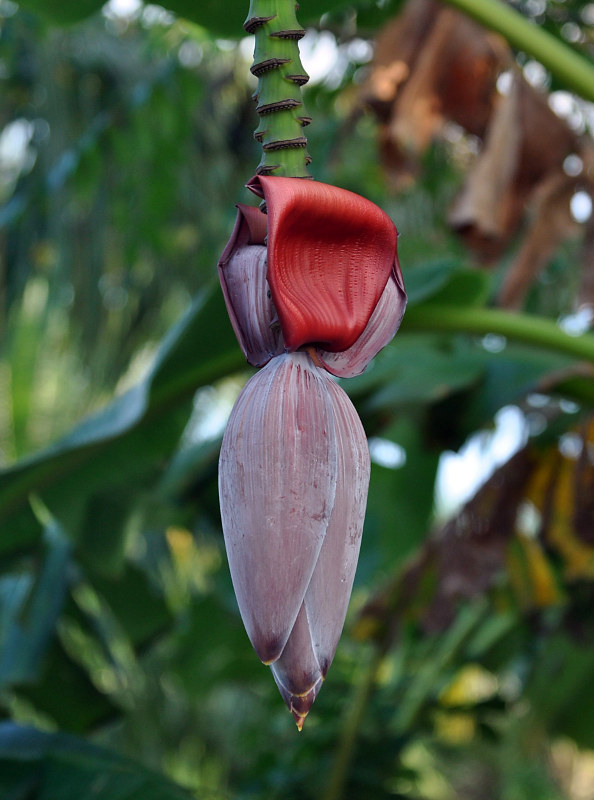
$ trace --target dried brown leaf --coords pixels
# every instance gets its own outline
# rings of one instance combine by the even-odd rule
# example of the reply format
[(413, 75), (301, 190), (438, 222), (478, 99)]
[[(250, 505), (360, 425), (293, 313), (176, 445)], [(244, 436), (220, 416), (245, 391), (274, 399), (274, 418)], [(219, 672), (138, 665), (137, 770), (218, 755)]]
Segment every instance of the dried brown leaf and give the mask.
[(363, 104), (370, 106), (382, 122), (388, 122), (392, 114), (392, 107), (399, 88), (408, 78), (423, 48), (426, 39), (443, 9), (435, 0), (418, 0), (408, 3), (400, 14), (384, 26), (377, 39), (372, 70), (362, 89), (361, 97)]
[[(415, 559), (387, 585), (373, 596), (361, 612), (354, 634), (373, 638), (386, 650), (394, 641), (404, 620), (414, 619), (428, 632), (439, 632), (447, 628), (456, 616), (460, 603), (488, 593), (505, 583), (512, 591), (520, 605), (526, 612), (564, 602), (566, 585), (594, 580), (594, 417), (590, 417), (582, 426), (569, 432), (580, 455), (564, 451), (558, 442), (537, 448), (530, 444), (497, 469), (458, 514), (433, 533)], [(527, 528), (523, 513), (531, 507), (536, 528)]]
[[(578, 292), (577, 306), (588, 306), (594, 311), (594, 213), (591, 213), (585, 225), (585, 231), (582, 258), (582, 274), (580, 288)], [(589, 193), (591, 199), (594, 204), (594, 144), (590, 141), (585, 141), (582, 146), (579, 154), (583, 163), (583, 174), (587, 179), (581, 188)]]
[(486, 31), (463, 15), (441, 6), (433, 0), (411, 0), (398, 17), (386, 26), (379, 36), (371, 74), (362, 91), (362, 103), (372, 108), (380, 121), (379, 142), (381, 157), (388, 174), (397, 186), (410, 179), (416, 172), (418, 159), (447, 120), (452, 120), (476, 135), (482, 135), (490, 118), (494, 88), (498, 73), (510, 62), (510, 51), (500, 38)]
[(412, 160), (422, 154), (447, 119), (454, 121), (475, 135), (483, 135), (491, 115), (493, 94), (498, 73), (510, 62), (510, 51), (500, 38), (486, 31), (465, 16), (440, 6), (432, 0), (415, 0), (406, 5), (402, 13), (383, 30), (378, 39), (372, 72), (362, 91), (362, 102), (373, 109), (382, 123), (380, 138), (385, 167), (402, 178), (401, 172), (414, 169)]
[(576, 180), (562, 173), (553, 173), (541, 182), (533, 194), (532, 203), (532, 221), (517, 256), (508, 269), (499, 296), (499, 305), (509, 309), (521, 309), (528, 291), (535, 280), (551, 259), (561, 242), (579, 229), (570, 212), (570, 201), (576, 189)]
[(573, 525), (577, 538), (589, 546), (594, 547), (594, 420), (590, 419), (580, 430), (582, 444), (580, 453), (575, 465), (573, 478), (574, 484), (574, 494)]
[(452, 227), (465, 235), (470, 242), (481, 243), (481, 249), (488, 250), (489, 241), (498, 242), (505, 236), (510, 226), (510, 218), (515, 217), (517, 210), (514, 206), (514, 198), (510, 191), (513, 178), (517, 171), (521, 152), (521, 129), (518, 123), (521, 103), (521, 81), (516, 77), (508, 94), (499, 97), (487, 133), (483, 150), (469, 174), (462, 189), (449, 214), (449, 222)]
[(423, 43), (422, 50), (407, 81), (396, 99), (390, 124), (390, 132), (395, 143), (418, 154), (424, 151), (441, 128), (445, 120), (454, 121), (475, 135), (482, 135), (491, 114), (492, 98), (497, 76), (504, 63), (498, 48), (493, 46), (492, 37), (474, 23), (452, 10), (443, 8)]
[[(467, 244), (474, 249), (483, 261), (491, 261), (499, 256), (523, 220), (526, 208), (533, 198), (538, 203), (539, 190), (546, 195), (549, 180), (563, 173), (563, 165), (566, 157), (578, 149), (577, 137), (564, 121), (557, 117), (549, 107), (546, 96), (529, 85), (517, 72), (509, 93), (501, 99), (491, 121), (484, 146), (449, 215), (450, 224), (463, 235)], [(552, 213), (543, 203), (542, 209)]]

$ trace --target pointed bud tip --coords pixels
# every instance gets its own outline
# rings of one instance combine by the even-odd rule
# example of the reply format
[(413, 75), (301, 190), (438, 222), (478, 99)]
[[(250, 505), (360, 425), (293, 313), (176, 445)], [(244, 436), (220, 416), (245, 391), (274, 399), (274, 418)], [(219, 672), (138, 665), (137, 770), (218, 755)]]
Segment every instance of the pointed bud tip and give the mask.
[(296, 723), (299, 732), (302, 732), (303, 726), (307, 715), (300, 715), (295, 710), (291, 710), (292, 715)]
[(293, 717), (300, 732), (303, 727), (305, 720), (323, 683), (323, 679), (321, 676), (316, 680), (315, 684), (302, 694), (295, 694), (288, 690), (286, 688), (279, 679), (273, 667), (273, 674), (281, 695)]

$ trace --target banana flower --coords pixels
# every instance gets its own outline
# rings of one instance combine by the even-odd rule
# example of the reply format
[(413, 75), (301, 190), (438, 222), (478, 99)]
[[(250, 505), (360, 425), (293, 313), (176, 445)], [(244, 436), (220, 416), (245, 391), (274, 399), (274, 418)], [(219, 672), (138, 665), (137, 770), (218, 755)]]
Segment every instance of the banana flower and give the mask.
[(360, 374), (397, 331), (405, 309), (406, 296), (396, 251), (397, 231), (389, 217), (374, 204), (346, 190), (303, 179), (257, 176), (247, 186), (265, 201), (265, 210), (240, 204), (234, 230), (219, 262), (219, 276), (231, 323), (249, 364), (262, 368), (247, 383), (236, 402), (223, 439), (219, 468), (219, 491), (223, 530), (233, 584), (244, 625), (258, 657), (271, 667), (275, 681), (300, 730), (334, 656), (344, 622), (358, 558), (366, 504), (370, 466), (365, 432), (350, 399), (331, 376), (348, 377)]

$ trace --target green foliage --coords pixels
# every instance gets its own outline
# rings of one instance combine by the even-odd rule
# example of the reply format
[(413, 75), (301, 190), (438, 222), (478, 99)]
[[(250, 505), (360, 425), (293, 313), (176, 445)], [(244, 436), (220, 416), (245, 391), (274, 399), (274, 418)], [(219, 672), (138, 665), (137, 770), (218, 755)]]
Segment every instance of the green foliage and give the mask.
[[(36, 526), (29, 509), (31, 492), (39, 489), (40, 495), (52, 513), (79, 543), (82, 558), (87, 559), (100, 571), (109, 573), (120, 569), (123, 553), (119, 539), (136, 492), (142, 484), (155, 479), (164, 458), (171, 454), (186, 424), (193, 394), (198, 388), (222, 377), (239, 360), (234, 346), (230, 325), (225, 321), (223, 304), (218, 293), (209, 292), (209, 297), (200, 299), (165, 342), (162, 351), (148, 377), (97, 415), (86, 420), (57, 444), (1, 475), (0, 498), (3, 525), (28, 532), (31, 539)], [(3, 540), (3, 555), (18, 549), (19, 540)], [(107, 531), (107, 541), (103, 535), (103, 528)]]
[[(188, 0), (167, 0), (166, 7), (176, 14), (202, 26), (217, 36), (236, 38), (242, 34), (242, 26), (247, 14), (247, 4), (242, 0), (230, 0), (223, 4), (215, 0), (202, 0), (198, 3)], [(100, 10), (104, 3), (100, 0), (67, 0), (63, 2), (39, 0), (26, 0), (21, 4), (26, 8), (41, 13), (54, 23), (74, 23), (85, 19), (91, 14)], [(318, 22), (321, 12), (314, 2), (303, 3), (300, 18), (305, 25)], [(327, 13), (333, 10), (352, 6), (347, 0), (328, 0), (324, 5), (322, 13)]]
[(45, 734), (31, 728), (22, 728), (5, 722), (0, 727), (0, 788), (4, 796), (20, 800), (50, 797), (60, 800), (69, 800), (74, 797), (93, 797), (99, 800), (160, 800), (166, 797), (172, 800), (188, 800), (193, 796), (160, 776), (132, 762), (75, 738), (60, 734)]

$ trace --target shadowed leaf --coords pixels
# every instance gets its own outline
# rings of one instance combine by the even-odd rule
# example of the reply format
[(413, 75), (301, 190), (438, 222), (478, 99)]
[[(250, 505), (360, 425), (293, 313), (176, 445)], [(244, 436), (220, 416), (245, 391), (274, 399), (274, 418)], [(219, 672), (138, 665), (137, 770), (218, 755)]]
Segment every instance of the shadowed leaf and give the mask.
[(76, 797), (97, 800), (190, 800), (196, 797), (160, 775), (118, 755), (66, 734), (50, 734), (8, 723), (0, 724), (0, 787), (4, 798), (15, 797), (30, 800), (72, 800)]

